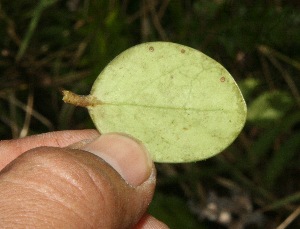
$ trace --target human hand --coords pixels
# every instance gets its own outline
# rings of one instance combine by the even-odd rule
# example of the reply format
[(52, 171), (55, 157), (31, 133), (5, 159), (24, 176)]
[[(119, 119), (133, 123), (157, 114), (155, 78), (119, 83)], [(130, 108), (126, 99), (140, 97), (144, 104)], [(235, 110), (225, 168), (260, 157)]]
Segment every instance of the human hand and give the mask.
[(99, 135), (95, 130), (82, 130), (80, 131), (61, 131), (32, 136), (21, 139), (0, 141), (0, 228), (22, 228), (26, 227), (35, 228), (129, 228), (151, 229), (158, 228), (163, 229), (168, 227), (150, 215), (144, 214), (151, 200), (154, 192), (156, 178), (154, 165), (143, 146), (130, 138), (116, 134)]

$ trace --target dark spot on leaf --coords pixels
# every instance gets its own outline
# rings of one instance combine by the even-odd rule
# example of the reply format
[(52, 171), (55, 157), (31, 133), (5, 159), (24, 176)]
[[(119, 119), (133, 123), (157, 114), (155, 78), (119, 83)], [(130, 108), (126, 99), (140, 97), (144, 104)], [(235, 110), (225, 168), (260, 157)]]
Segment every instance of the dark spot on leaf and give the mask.
[(149, 49), (149, 51), (153, 52), (154, 51), (154, 47), (150, 46)]
[(181, 53), (185, 53), (185, 49), (181, 49)]
[(226, 78), (223, 76), (220, 78), (221, 83), (222, 82), (224, 82)]

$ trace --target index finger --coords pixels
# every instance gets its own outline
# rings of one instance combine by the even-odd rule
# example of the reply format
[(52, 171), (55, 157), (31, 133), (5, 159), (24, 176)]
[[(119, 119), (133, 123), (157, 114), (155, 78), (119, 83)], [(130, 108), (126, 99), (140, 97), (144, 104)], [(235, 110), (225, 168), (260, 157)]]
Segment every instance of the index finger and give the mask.
[(68, 130), (64, 131), (49, 132), (42, 134), (30, 136), (18, 139), (10, 140), (4, 140), (0, 141), (0, 171), (8, 164), (20, 155), (25, 152), (33, 148), (41, 146), (64, 147), (77, 142), (87, 139), (91, 139), (95, 138), (99, 136), (99, 132), (95, 130)]

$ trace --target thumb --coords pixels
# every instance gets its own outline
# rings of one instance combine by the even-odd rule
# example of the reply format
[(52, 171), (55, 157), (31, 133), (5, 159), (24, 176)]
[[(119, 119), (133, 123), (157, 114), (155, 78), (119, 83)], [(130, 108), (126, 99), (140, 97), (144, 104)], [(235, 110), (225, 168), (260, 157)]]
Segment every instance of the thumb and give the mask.
[(7, 227), (37, 227), (42, 228), (50, 226), (54, 228), (130, 228), (137, 224), (145, 212), (152, 198), (155, 185), (155, 170), (153, 164), (144, 147), (139, 143), (125, 136), (114, 134), (103, 135), (90, 143), (82, 142), (66, 148), (48, 147), (39, 147), (26, 152), (9, 164), (0, 174), (0, 228)]

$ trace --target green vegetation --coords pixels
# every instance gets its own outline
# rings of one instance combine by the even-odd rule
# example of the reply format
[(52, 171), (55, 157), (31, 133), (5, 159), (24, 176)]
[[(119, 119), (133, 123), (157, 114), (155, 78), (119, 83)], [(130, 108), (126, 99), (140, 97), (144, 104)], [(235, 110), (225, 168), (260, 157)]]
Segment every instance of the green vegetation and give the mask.
[[(59, 1), (55, 0), (17, 0), (13, 1), (4, 0), (0, 1), (0, 139), (10, 139), (53, 130), (93, 128), (93, 125), (85, 109), (63, 104), (61, 90), (66, 89), (82, 94), (88, 94), (94, 81), (104, 66), (119, 53), (136, 44), (149, 41), (166, 40), (189, 46), (199, 50), (220, 62), (231, 74), (239, 84), (249, 108), (248, 116), (245, 128), (236, 141), (220, 155), (202, 162), (186, 164), (158, 164), (158, 187), (150, 212), (174, 228), (215, 228), (219, 225), (230, 228), (237, 224), (241, 228), (275, 228), (281, 224), (281, 228), (297, 228), (300, 223), (296, 218), (300, 213), (300, 170), (300, 91), (300, 6), (298, 1), (269, 1), (189, 0), (185, 1), (153, 0), (132, 1), (76, 0)], [(290, 216), (291, 221), (284, 221)]]

